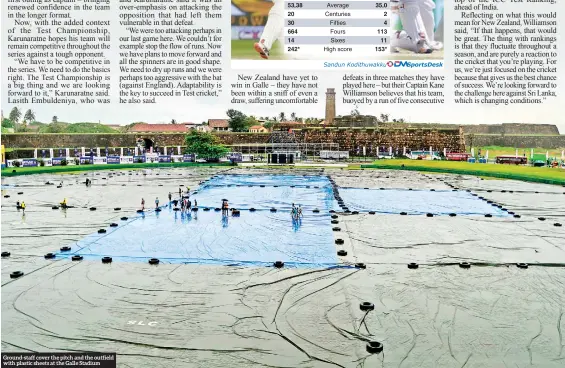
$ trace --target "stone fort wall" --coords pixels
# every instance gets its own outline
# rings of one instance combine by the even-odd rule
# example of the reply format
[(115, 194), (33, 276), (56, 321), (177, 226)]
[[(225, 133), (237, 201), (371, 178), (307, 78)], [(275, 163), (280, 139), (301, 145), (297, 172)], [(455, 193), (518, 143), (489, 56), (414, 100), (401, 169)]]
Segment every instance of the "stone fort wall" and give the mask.
[(465, 136), (465, 140), (468, 147), (473, 146), (477, 147), (492, 146), (510, 147), (519, 148), (534, 148), (557, 149), (565, 149), (565, 135), (549, 135), (545, 136), (531, 135), (485, 135), (469, 134)]
[(445, 148), (449, 151), (465, 151), (464, 139), (459, 129), (384, 129), (364, 128), (342, 129), (305, 129), (294, 132), (299, 140), (305, 143), (339, 143), (339, 150), (348, 151), (352, 153), (356, 152), (359, 147), (390, 147), (402, 149), (404, 147), (414, 150), (417, 149), (429, 149), (429, 146), (441, 151)]
[(184, 140), (184, 134), (146, 134), (142, 135), (138, 134), (47, 134), (26, 133), (20, 134), (2, 134), (2, 143), (7, 148), (55, 148), (92, 147), (135, 147), (137, 138), (145, 137), (158, 142), (168, 142), (169, 145), (180, 145)]
[[(447, 148), (448, 150), (459, 151), (465, 148), (460, 129), (393, 129), (371, 128), (314, 128), (312, 129), (300, 129), (293, 131), (297, 142), (308, 143), (338, 143), (341, 150), (348, 150), (353, 153), (360, 146), (380, 146), (417, 149), (433, 147), (439, 149)], [(138, 138), (147, 138), (153, 140), (157, 146), (163, 147), (165, 146), (172, 147), (184, 145), (184, 134), (179, 134), (6, 134), (2, 135), (2, 142), (7, 148), (18, 149), (101, 147), (134, 147)], [(269, 133), (216, 133), (222, 143), (228, 145), (233, 145), (255, 143), (268, 143), (271, 136)]]
[[(514, 124), (507, 123), (503, 124), (488, 124), (466, 125), (462, 125), (465, 134), (484, 134), (507, 135), (559, 135), (560, 133), (556, 125), (548, 124)], [(381, 126), (393, 128), (408, 128), (437, 129), (456, 129), (461, 125), (450, 124), (418, 123), (381, 123)]]
[(560, 133), (556, 125), (546, 124), (502, 124), (494, 125), (480, 124), (478, 125), (465, 125), (464, 128), (465, 133), (476, 134), (488, 134), (511, 135), (559, 135)]
[[(341, 150), (347, 150), (354, 154), (358, 147), (381, 146), (399, 148), (406, 147), (412, 149), (427, 149), (431, 146), (435, 149), (441, 149), (446, 148), (452, 151), (462, 151), (467, 147), (496, 146), (523, 148), (565, 149), (565, 135), (519, 135), (476, 133), (462, 132), (452, 126), (438, 125), (432, 130), (428, 124), (425, 129), (420, 125), (410, 124), (408, 129), (406, 124), (397, 125), (387, 124), (385, 128), (313, 128), (299, 129), (294, 132), (297, 142), (312, 143), (338, 143)], [(152, 140), (159, 146), (175, 147), (184, 145), (184, 134), (180, 133), (164, 134), (41, 134), (27, 133), (25, 134), (2, 134), (2, 143), (7, 148), (21, 150), (39, 148), (45, 149), (49, 148), (134, 147), (138, 138), (147, 138)], [(269, 133), (216, 133), (223, 144), (230, 145), (262, 143), (268, 143), (271, 136)], [(6, 157), (11, 158), (12, 154), (8, 153)]]

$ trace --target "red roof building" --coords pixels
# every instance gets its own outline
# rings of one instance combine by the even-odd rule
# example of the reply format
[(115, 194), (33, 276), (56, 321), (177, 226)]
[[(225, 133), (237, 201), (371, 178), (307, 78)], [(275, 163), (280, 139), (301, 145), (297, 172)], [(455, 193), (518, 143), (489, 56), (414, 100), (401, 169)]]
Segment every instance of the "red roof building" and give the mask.
[(259, 125), (254, 125), (249, 128), (249, 132), (254, 133), (267, 133), (269, 130), (263, 126)]
[(134, 133), (158, 133), (162, 132), (173, 133), (185, 133), (190, 130), (183, 124), (151, 124), (139, 123), (132, 126), (128, 131)]
[(208, 125), (212, 130), (217, 131), (230, 131), (229, 124), (229, 120), (227, 119), (209, 119), (208, 121)]

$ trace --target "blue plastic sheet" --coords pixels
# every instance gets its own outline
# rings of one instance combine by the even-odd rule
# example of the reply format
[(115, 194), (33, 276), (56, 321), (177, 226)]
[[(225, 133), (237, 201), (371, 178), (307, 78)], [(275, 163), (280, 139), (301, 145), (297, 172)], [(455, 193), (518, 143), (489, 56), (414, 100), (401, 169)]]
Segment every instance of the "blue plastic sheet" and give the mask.
[(243, 211), (239, 217), (223, 216), (221, 212), (201, 210), (184, 214), (169, 207), (159, 212), (149, 212), (127, 221), (122, 221), (117, 228), (107, 228), (107, 233), (90, 235), (73, 246), (72, 252), (86, 257), (99, 259), (104, 256), (120, 257), (115, 260), (147, 262), (148, 258), (158, 258), (161, 262), (245, 265), (271, 265), (276, 261), (284, 261), (286, 266), (309, 267), (328, 267), (336, 264), (337, 260), (334, 247), (329, 214), (307, 214), (299, 221), (293, 221), (288, 211), (272, 213), (268, 210), (255, 212)]
[(245, 209), (253, 208), (258, 209), (266, 209), (275, 208), (282, 210), (290, 211), (293, 203), (307, 210), (319, 209), (328, 211), (334, 207), (332, 187), (328, 179), (322, 176), (261, 175), (236, 175), (232, 176), (222, 176), (216, 177), (205, 183), (202, 188), (192, 195), (190, 199), (196, 199), (200, 207), (204, 206), (213, 208), (221, 206), (222, 199), (227, 199), (229, 204), (230, 208)]
[(238, 186), (256, 185), (275, 186), (301, 186), (322, 187), (326, 186), (331, 188), (331, 184), (326, 176), (319, 176), (305, 175), (301, 176), (295, 175), (220, 175), (212, 178), (205, 183), (203, 187), (214, 186)]
[[(127, 221), (121, 221), (118, 228), (107, 228), (107, 233), (91, 235), (72, 246), (72, 252), (60, 255), (79, 254), (89, 259), (111, 256), (118, 261), (146, 261), (150, 258), (157, 258), (162, 262), (270, 266), (276, 261), (284, 261), (286, 267), (329, 267), (338, 265), (330, 222), (329, 211), (333, 205), (333, 193), (328, 178), (319, 176), (262, 176), (234, 175), (215, 177), (204, 183), (191, 197), (192, 201), (197, 200), (199, 211), (183, 214), (167, 205), (158, 213), (150, 210)], [(228, 199), (231, 208), (238, 208), (241, 212), (240, 217), (224, 216), (215, 210), (224, 198)], [(293, 221), (290, 210), (293, 203), (302, 206), (304, 217), (298, 221)], [(276, 208), (278, 212), (271, 212), (270, 208)], [(312, 209), (319, 209), (320, 213), (314, 213)], [(255, 212), (247, 210), (253, 207)]]
[(345, 203), (351, 211), (374, 211), (380, 213), (395, 213), (406, 212), (409, 214), (420, 214), (431, 213), (441, 215), (446, 215), (452, 213), (459, 215), (479, 215), (490, 214), (501, 217), (509, 216), (507, 213), (489, 204), (468, 192), (462, 191), (441, 191), (419, 190), (397, 189), (388, 189), (384, 190), (374, 189), (340, 188), (339, 193)]
[[(157, 258), (162, 262), (237, 265), (270, 266), (276, 261), (283, 261), (287, 267), (329, 267), (338, 265), (331, 227), (329, 210), (339, 210), (329, 178), (322, 176), (263, 175), (226, 175), (211, 178), (194, 191), (190, 200), (197, 200), (199, 210), (184, 214), (174, 210), (171, 204), (164, 205), (161, 212), (147, 211), (120, 222), (117, 228), (108, 227), (105, 234), (95, 233), (74, 244), (70, 253), (60, 253), (59, 256), (81, 255), (88, 259), (99, 259), (104, 256), (112, 256), (116, 261), (145, 262), (150, 258)], [(379, 190), (340, 188), (339, 192), (350, 210), (417, 214), (427, 213), (442, 214), (454, 213), (464, 215), (488, 213), (503, 217), (505, 213), (466, 192), (438, 191)], [(224, 216), (215, 209), (220, 207), (223, 198), (228, 200), (231, 208), (238, 208), (241, 212), (240, 217)], [(293, 220), (289, 211), (293, 203), (302, 207), (304, 216), (300, 221)], [(271, 212), (271, 208), (276, 208), (277, 212)]]

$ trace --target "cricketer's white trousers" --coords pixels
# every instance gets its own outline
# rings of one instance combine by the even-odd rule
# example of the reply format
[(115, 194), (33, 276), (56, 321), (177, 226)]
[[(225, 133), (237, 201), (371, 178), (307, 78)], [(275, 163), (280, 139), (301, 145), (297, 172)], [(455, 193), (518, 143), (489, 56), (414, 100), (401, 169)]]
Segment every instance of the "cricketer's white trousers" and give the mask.
[(403, 31), (391, 36), (391, 46), (407, 49), (413, 49), (419, 40), (424, 39), (430, 44), (435, 43), (435, 23), (434, 14), (435, 4), (433, 0), (392, 0), (392, 11), (400, 17), (403, 27)]
[(278, 38), (279, 42), (284, 42), (284, 0), (273, 0), (273, 5), (269, 11), (268, 18), (267, 22), (260, 39), (263, 44), (270, 50), (273, 44)]

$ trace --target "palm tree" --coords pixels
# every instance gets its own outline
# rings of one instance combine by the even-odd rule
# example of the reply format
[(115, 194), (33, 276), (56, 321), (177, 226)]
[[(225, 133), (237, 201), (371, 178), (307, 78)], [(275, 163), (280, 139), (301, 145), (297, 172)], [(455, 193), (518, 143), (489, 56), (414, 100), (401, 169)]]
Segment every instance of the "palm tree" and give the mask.
[(52, 119), (52, 123), (57, 123), (58, 121), (58, 117), (57, 116), (53, 116)]
[(171, 124), (174, 124), (172, 125), (177, 124), (176, 120), (174, 119), (173, 119), (171, 120)]
[(297, 120), (296, 113), (294, 112), (292, 112), (290, 116), (291, 121), (295, 121)]
[(9, 115), (9, 119), (12, 123), (14, 127), (14, 131), (17, 132), (17, 124), (19, 121), (21, 117), (21, 113), (19, 109), (16, 107), (14, 107), (11, 111)]
[(279, 118), (281, 122), (282, 122), (286, 121), (286, 117), (284, 112), (282, 112), (279, 114)]
[(389, 116), (390, 118), (389, 114), (381, 113), (380, 116), (380, 121), (384, 123), (388, 122), (389, 120)]
[(30, 109), (28, 109), (25, 114), (23, 119), (24, 127), (28, 124), (26, 123), (30, 123), (34, 121), (35, 121), (35, 116), (34, 112)]
[(14, 107), (11, 111), (9, 115), (9, 119), (13, 124), (17, 124), (19, 121), (21, 117), (21, 111), (16, 107)]
[(356, 104), (355, 103), (354, 107), (351, 112), (351, 116), (355, 117), (360, 115), (359, 108), (358, 110), (358, 105)]

